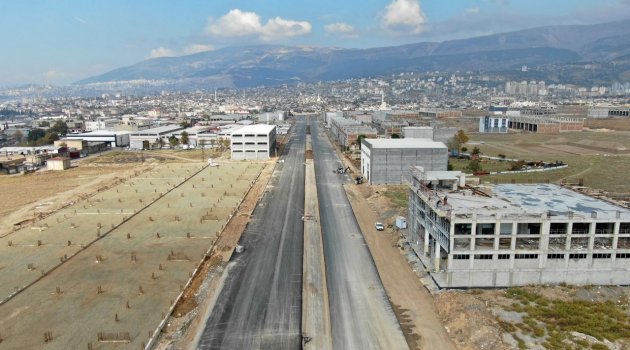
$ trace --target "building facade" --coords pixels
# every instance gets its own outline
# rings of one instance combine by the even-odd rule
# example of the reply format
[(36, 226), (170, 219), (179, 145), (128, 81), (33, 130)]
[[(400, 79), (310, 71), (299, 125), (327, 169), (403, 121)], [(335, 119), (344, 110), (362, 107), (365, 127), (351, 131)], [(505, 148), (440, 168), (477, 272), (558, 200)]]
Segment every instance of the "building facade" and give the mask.
[(448, 161), (448, 151), (446, 145), (440, 142), (436, 142), (429, 139), (415, 139), (411, 138), (401, 139), (366, 139), (362, 139), (361, 154), (361, 171), (364, 177), (369, 184), (400, 184), (409, 181), (409, 166), (421, 166), (428, 170), (446, 170)]
[(410, 185), (408, 243), (431, 272), (432, 277), (441, 288), (502, 287), (535, 284), (571, 284), (630, 285), (630, 210), (612, 204), (553, 184), (511, 185), (496, 185), (474, 190), (461, 188), (451, 176), (431, 177), (430, 173), (413, 167)]
[(231, 155), (233, 160), (267, 160), (275, 155), (276, 147), (276, 125), (257, 124), (245, 126), (232, 133), (231, 138)]
[(509, 129), (508, 127), (509, 123), (509, 118), (504, 115), (491, 115), (480, 118), (479, 125), (479, 133), (507, 133)]

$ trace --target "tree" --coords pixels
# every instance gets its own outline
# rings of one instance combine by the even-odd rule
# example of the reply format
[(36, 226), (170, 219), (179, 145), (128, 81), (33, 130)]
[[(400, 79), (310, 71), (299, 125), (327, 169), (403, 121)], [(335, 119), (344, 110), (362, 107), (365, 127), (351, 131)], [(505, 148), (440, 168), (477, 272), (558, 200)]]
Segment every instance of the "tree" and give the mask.
[(27, 141), (35, 143), (33, 142), (35, 142), (44, 137), (45, 137), (46, 133), (43, 129), (37, 128), (30, 131), (27, 137)]
[(363, 134), (361, 134), (357, 136), (357, 142), (359, 149), (361, 149), (362, 141), (362, 140), (366, 138), (367, 136)]
[(164, 142), (164, 140), (160, 137), (159, 136), (156, 140), (155, 145), (159, 147), (160, 149), (163, 148)]
[(461, 151), (463, 152), (467, 152), (468, 150), (468, 148), (466, 147), (461, 147)]
[(181, 139), (180, 141), (182, 145), (188, 145), (189, 141), (189, 134), (185, 131), (184, 130), (181, 134)]
[(147, 140), (143, 140), (142, 143), (142, 149), (145, 150), (149, 150), (150, 148), (150, 142)]
[(49, 130), (49, 132), (55, 132), (59, 135), (66, 135), (68, 131), (68, 127), (66, 123), (62, 120), (57, 120)]
[(454, 137), (456, 138), (460, 145), (462, 145), (466, 144), (469, 140), (469, 138), (464, 131), (460, 129), (455, 135)]
[(39, 124), (40, 127), (50, 127), (50, 123), (47, 121), (41, 121)]
[(479, 155), (480, 153), (480, 149), (476, 146), (475, 146), (472, 151), (471, 154), (474, 155)]
[(481, 163), (477, 160), (471, 160), (465, 169), (473, 173), (476, 173), (482, 171)]
[(180, 141), (173, 135), (171, 136), (170, 136), (168, 140), (171, 147), (175, 147), (175, 146), (179, 145)]
[(397, 133), (392, 133), (391, 136), (392, 139), (399, 139), (400, 137), (401, 136)]

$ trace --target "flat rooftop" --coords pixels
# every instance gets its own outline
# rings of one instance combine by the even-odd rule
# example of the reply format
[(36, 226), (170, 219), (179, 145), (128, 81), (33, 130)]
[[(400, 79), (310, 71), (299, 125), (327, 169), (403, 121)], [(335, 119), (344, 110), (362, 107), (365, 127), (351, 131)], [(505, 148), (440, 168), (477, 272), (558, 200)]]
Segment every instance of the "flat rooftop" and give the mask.
[(511, 215), (515, 214), (529, 216), (541, 216), (551, 212), (551, 217), (566, 217), (570, 211), (576, 217), (590, 218), (595, 211), (597, 219), (615, 219), (618, 212), (621, 219), (630, 220), (630, 210), (603, 200), (586, 195), (555, 184), (501, 184), (478, 187), (490, 197), (474, 194), (469, 190), (445, 193), (448, 197), (447, 203), (452, 207), (454, 214), (463, 214), (475, 212), (479, 215)]
[(143, 130), (136, 132), (135, 132), (130, 135), (151, 135), (167, 133), (177, 131), (183, 129), (181, 126), (177, 125), (164, 125), (166, 126), (162, 126), (154, 128)]
[(260, 124), (256, 124), (254, 125), (250, 125), (244, 126), (241, 128), (233, 132), (237, 132), (240, 134), (255, 134), (260, 133), (269, 134), (272, 130), (276, 128), (276, 126), (274, 125)]
[(406, 149), (429, 148), (442, 148), (446, 149), (447, 147), (444, 143), (440, 142), (433, 141), (432, 139), (420, 138), (389, 139), (369, 139), (365, 138), (364, 142), (368, 143), (372, 149), (388, 148), (391, 149)]

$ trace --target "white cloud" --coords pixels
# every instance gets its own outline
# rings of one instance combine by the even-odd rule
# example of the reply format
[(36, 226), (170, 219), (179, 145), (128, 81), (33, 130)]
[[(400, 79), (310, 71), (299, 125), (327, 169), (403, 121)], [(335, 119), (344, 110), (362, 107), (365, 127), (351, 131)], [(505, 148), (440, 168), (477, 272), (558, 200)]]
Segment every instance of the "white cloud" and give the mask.
[(399, 33), (405, 33), (418, 34), (422, 32), (426, 21), (426, 17), (420, 6), (419, 0), (394, 0), (389, 4), (387, 5), (383, 14), (382, 15), (382, 23), (385, 28), (391, 31)]
[(214, 46), (205, 44), (193, 44), (189, 45), (183, 49), (183, 53), (187, 55), (208, 51), (212, 51), (215, 49)]
[(74, 17), (74, 21), (75, 20), (80, 23), (83, 24), (87, 24), (87, 21), (79, 17)]
[(337, 22), (335, 23), (327, 24), (324, 28), (326, 32), (333, 34), (339, 34), (345, 37), (354, 37), (359, 36), (355, 27), (349, 24), (341, 22)]
[(306, 21), (297, 21), (284, 19), (280, 17), (276, 17), (270, 20), (262, 27), (261, 38), (268, 40), (272, 40), (277, 38), (301, 36), (306, 35), (311, 33), (312, 27), (310, 23)]
[(263, 26), (260, 17), (256, 12), (247, 12), (236, 9), (232, 9), (228, 13), (216, 20), (209, 18), (205, 31), (209, 35), (217, 37), (245, 37), (243, 36), (257, 37), (263, 40), (270, 40), (300, 36), (311, 34), (312, 26), (308, 21), (297, 21), (276, 17), (268, 20)]
[(466, 13), (472, 14), (476, 14), (480, 12), (480, 11), (479, 7), (474, 7), (466, 9)]
[(159, 47), (150, 51), (149, 58), (170, 57), (172, 57), (177, 55), (175, 51), (164, 47)]
[(261, 32), (262, 28), (259, 15), (253, 12), (244, 12), (238, 9), (232, 9), (225, 15), (215, 21), (210, 18), (208, 20), (208, 25), (206, 28), (206, 32), (214, 36), (223, 36), (227, 37), (255, 35)]

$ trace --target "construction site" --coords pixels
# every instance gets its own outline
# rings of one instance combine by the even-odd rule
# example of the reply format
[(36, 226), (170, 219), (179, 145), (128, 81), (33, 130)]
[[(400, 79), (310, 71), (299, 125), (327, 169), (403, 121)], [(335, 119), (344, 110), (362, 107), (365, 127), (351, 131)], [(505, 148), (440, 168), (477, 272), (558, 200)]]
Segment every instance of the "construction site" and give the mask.
[(152, 346), (178, 300), (224, 228), (263, 169), (266, 163), (235, 162), (215, 163), (211, 166), (197, 162), (177, 162), (141, 167), (125, 173), (110, 185), (80, 196), (72, 203), (37, 219), (23, 221), (0, 239), (0, 253), (3, 257), (0, 285), (0, 306), (3, 316), (0, 320), (0, 340), (4, 349), (44, 348), (49, 349), (138, 349)]

